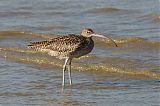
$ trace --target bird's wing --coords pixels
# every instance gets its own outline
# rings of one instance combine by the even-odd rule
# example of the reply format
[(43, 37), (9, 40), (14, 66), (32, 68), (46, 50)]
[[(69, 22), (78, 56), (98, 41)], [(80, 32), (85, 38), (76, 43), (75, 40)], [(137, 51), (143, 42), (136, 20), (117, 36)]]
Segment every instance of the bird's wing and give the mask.
[(34, 42), (29, 45), (28, 44), (29, 48), (32, 48), (38, 50), (43, 49), (47, 49), (59, 52), (71, 52), (75, 50), (76, 49), (77, 49), (85, 43), (82, 43), (86, 41), (80, 36), (72, 35), (72, 34), (68, 36), (57, 37), (52, 39), (51, 39), (47, 41), (38, 42)]
[(38, 49), (44, 48), (49, 42), (50, 41), (43, 41), (39, 42), (31, 42), (30, 46), (29, 44), (28, 46), (29, 48)]
[(49, 49), (54, 51), (63, 52), (71, 52), (75, 50), (81, 46), (84, 41), (84, 38), (83, 40), (81, 36), (72, 35), (68, 35), (70, 36), (65, 36), (59, 37), (52, 39), (51, 40), (45, 48), (45, 49)]

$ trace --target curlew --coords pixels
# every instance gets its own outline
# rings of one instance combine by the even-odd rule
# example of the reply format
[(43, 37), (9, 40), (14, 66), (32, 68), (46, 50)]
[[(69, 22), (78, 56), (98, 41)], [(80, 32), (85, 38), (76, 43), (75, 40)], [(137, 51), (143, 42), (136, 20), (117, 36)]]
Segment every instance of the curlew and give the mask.
[(64, 66), (63, 64), (63, 69), (62, 86), (66, 85), (65, 84), (65, 73), (66, 67), (68, 64), (68, 72), (70, 85), (72, 85), (71, 72), (71, 62), (73, 58), (77, 58), (87, 54), (91, 52), (94, 46), (94, 40), (93, 42), (92, 37), (96, 36), (97, 37), (106, 38), (110, 40), (117, 46), (117, 45), (112, 39), (105, 36), (94, 33), (94, 31), (93, 30), (89, 28), (84, 28), (86, 29), (83, 29), (80, 35), (78, 35), (70, 34), (66, 36), (62, 36), (51, 39), (47, 41), (35, 42), (34, 42), (27, 46), (30, 46), (28, 47), (36, 50), (39, 51), (47, 52), (49, 55), (58, 57), (60, 59), (65, 59)]

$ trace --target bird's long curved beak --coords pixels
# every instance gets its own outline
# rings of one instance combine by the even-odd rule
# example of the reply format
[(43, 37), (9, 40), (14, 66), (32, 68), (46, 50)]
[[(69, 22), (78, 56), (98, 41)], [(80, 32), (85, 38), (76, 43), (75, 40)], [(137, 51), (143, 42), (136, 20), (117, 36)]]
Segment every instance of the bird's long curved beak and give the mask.
[(91, 36), (99, 37), (102, 38), (109, 39), (109, 40), (113, 42), (111, 43), (114, 43), (117, 48), (118, 46), (113, 39), (110, 38), (103, 35), (95, 34), (91, 34)]

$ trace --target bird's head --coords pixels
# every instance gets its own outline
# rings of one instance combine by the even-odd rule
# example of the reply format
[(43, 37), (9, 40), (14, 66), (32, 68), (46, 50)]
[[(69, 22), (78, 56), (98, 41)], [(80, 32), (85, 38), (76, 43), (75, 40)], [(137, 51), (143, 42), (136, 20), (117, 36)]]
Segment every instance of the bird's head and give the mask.
[(94, 33), (94, 31), (93, 30), (89, 28), (86, 28), (82, 30), (81, 35), (88, 38), (94, 37), (98, 37), (108, 39), (112, 41), (115, 45), (117, 47), (118, 47), (116, 43), (110, 38), (103, 35), (98, 34)]
[(86, 28), (82, 30), (81, 35), (85, 37), (89, 37), (88, 38), (93, 36), (90, 35), (94, 34), (94, 31), (93, 30), (89, 28)]

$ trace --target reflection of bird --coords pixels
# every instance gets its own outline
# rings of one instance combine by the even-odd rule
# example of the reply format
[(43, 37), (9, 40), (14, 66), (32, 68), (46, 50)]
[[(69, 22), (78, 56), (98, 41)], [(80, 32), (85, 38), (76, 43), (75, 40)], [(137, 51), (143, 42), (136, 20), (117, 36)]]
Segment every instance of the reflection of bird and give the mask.
[[(61, 59), (65, 59), (65, 62), (63, 68), (63, 79), (62, 86), (64, 86), (65, 82), (65, 73), (67, 62), (68, 64), (68, 70), (70, 85), (72, 84), (71, 75), (71, 62), (73, 58), (77, 58), (81, 56), (85, 55), (91, 52), (94, 46), (94, 41), (92, 39), (93, 35), (94, 36), (105, 38), (108, 38), (102, 35), (95, 34), (92, 29), (86, 28), (81, 32), (81, 35), (77, 35), (71, 34), (67, 36), (57, 37), (47, 41), (35, 42), (34, 42), (29, 45), (28, 44), (29, 48), (37, 49), (35, 50), (46, 52), (50, 55), (53, 56), (55, 56)], [(116, 46), (117, 46), (115, 42), (111, 39), (109, 38)]]

